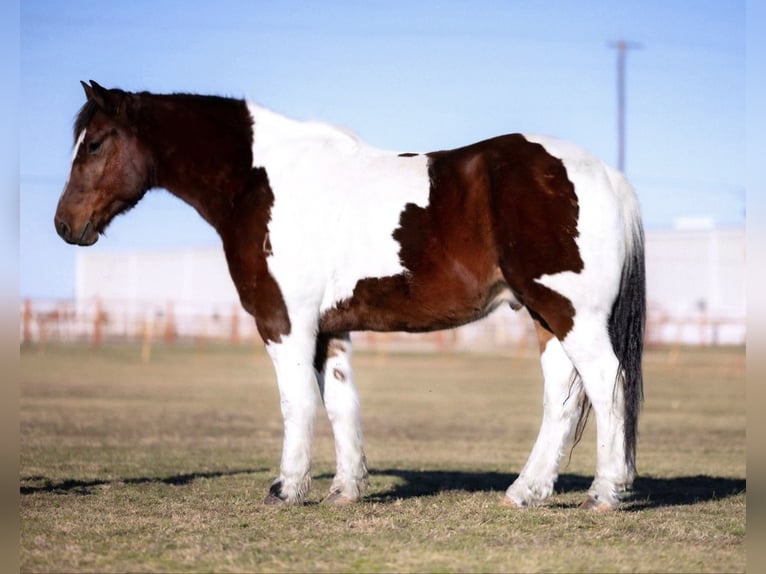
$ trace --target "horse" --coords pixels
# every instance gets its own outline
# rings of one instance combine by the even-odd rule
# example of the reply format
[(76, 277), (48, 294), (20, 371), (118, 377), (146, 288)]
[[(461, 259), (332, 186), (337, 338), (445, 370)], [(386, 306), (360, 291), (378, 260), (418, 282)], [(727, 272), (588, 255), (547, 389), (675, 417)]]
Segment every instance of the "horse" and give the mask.
[(636, 193), (623, 175), (572, 143), (537, 135), (510, 133), (454, 149), (422, 153), (383, 151), (365, 143), (349, 131), (316, 121), (297, 121), (243, 99), (181, 93), (165, 94), (107, 89), (93, 81), (81, 83), (87, 97), (74, 122), (74, 152), (70, 173), (54, 216), (55, 230), (66, 243), (92, 246), (114, 218), (135, 206), (151, 188), (164, 188), (190, 205), (217, 231), (243, 308), (252, 316), (275, 369), (284, 428), (280, 469), (264, 500), (265, 504), (303, 504), (309, 491), (313, 425), (322, 401), (334, 435), (337, 469), (324, 502), (339, 505), (362, 501), (369, 485), (358, 394), (353, 381), (350, 332), (364, 330), (421, 332), (452, 328), (482, 318), (501, 304), (528, 311), (536, 329), (543, 375), (543, 414), (538, 436), (526, 463), (499, 502), (509, 507), (537, 506), (552, 493), (564, 455), (578, 443), (591, 411), (595, 413), (597, 452), (595, 475), (581, 508), (602, 511), (618, 508), (635, 479), (638, 418), (643, 398), (642, 355), (646, 308), (643, 228)]

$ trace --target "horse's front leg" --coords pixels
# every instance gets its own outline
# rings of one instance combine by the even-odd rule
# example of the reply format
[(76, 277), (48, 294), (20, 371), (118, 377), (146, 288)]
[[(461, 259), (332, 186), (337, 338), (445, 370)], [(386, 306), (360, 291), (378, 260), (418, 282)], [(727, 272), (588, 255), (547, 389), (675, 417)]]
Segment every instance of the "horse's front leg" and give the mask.
[(368, 485), (368, 474), (363, 446), (359, 397), (354, 385), (351, 364), (351, 342), (348, 333), (336, 336), (320, 335), (317, 342), (316, 359), (321, 392), (327, 414), (332, 426), (335, 443), (336, 459), (337, 463), (336, 474), (324, 502), (335, 504), (346, 504), (358, 501), (366, 492)]
[(313, 363), (316, 339), (315, 326), (300, 328), (294, 323), (291, 335), (283, 336), (280, 342), (268, 342), (267, 349), (275, 368), (280, 395), (282, 413), (284, 424), (284, 439), (279, 477), (275, 479), (265, 500), (265, 504), (300, 504), (304, 502), (308, 493), (311, 479), (310, 472), (311, 454), (315, 419), (319, 398), (316, 374)]

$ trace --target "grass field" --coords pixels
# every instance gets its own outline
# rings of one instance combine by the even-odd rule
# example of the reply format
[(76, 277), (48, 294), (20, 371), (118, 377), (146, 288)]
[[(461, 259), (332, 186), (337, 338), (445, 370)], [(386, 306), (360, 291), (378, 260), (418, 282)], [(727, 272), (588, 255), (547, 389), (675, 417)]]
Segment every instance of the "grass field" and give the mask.
[(559, 480), (556, 493), (542, 507), (521, 511), (498, 506), (498, 501), (524, 463), (537, 433), (541, 412), (541, 382), (536, 357), (485, 355), (380, 355), (357, 353), (354, 360), (362, 407), (372, 488), (362, 504), (337, 508), (318, 504), (329, 486), (335, 463), (330, 427), (320, 412), (314, 456), (311, 502), (303, 507), (274, 508), (260, 504), (278, 468), (282, 434), (279, 399), (266, 353), (252, 348), (156, 348), (149, 364), (141, 364), (139, 347), (115, 346), (93, 351), (85, 347), (48, 347), (44, 352), (22, 349), (20, 395), (21, 570), (26, 572), (247, 571), (402, 572), (529, 571), (732, 572), (745, 571), (745, 362), (743, 349), (652, 350), (645, 355), (646, 401), (640, 425), (639, 474), (633, 496), (617, 513), (597, 514), (578, 510), (596, 465), (593, 421)]

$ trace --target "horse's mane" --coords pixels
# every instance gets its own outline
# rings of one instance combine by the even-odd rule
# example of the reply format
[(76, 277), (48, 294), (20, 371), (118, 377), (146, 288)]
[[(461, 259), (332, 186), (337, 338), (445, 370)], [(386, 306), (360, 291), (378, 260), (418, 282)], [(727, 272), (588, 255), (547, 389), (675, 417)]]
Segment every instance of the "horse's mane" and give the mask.
[[(139, 92), (137, 93), (125, 92), (127, 94), (138, 96), (145, 100), (162, 100), (182, 103), (186, 102), (200, 104), (214, 104), (219, 106), (222, 104), (230, 103), (240, 106), (245, 102), (239, 99), (219, 96), (184, 93), (158, 94), (147, 92)], [(82, 131), (88, 126), (99, 107), (97, 103), (92, 99), (88, 99), (79, 111), (75, 119), (73, 133), (75, 142)]]
[(79, 111), (75, 119), (73, 132), (74, 140), (75, 142), (80, 134), (87, 126), (89, 124), (98, 108), (97, 104), (94, 100), (88, 99)]

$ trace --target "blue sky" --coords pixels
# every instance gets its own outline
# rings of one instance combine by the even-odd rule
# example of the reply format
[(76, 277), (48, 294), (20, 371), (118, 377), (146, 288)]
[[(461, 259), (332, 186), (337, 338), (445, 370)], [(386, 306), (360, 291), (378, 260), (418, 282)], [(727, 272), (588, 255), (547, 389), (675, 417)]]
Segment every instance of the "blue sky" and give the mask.
[[(469, 1), (262, 2), (133, 0), (129, 2), (24, 0), (21, 4), (19, 151), (20, 162), (19, 285), (21, 297), (69, 298), (74, 294), (75, 248), (60, 241), (51, 223), (55, 205), (68, 174), (72, 142), (71, 123), (84, 97), (78, 80), (93, 79), (106, 86), (160, 92), (181, 91), (246, 97), (296, 118), (319, 119), (347, 127), (370, 143), (387, 149), (425, 151), (453, 147), (510, 131), (541, 133), (572, 140), (612, 163), (616, 163), (616, 55), (609, 42), (622, 38), (642, 44), (629, 53), (627, 71), (627, 173), (639, 193), (647, 228), (670, 227), (678, 217), (710, 216), (722, 227), (745, 224), (745, 1), (670, 0), (505, 2)], [(124, 217), (119, 217), (93, 249), (116, 250), (218, 245), (218, 238), (191, 209), (165, 192), (157, 190)]]

